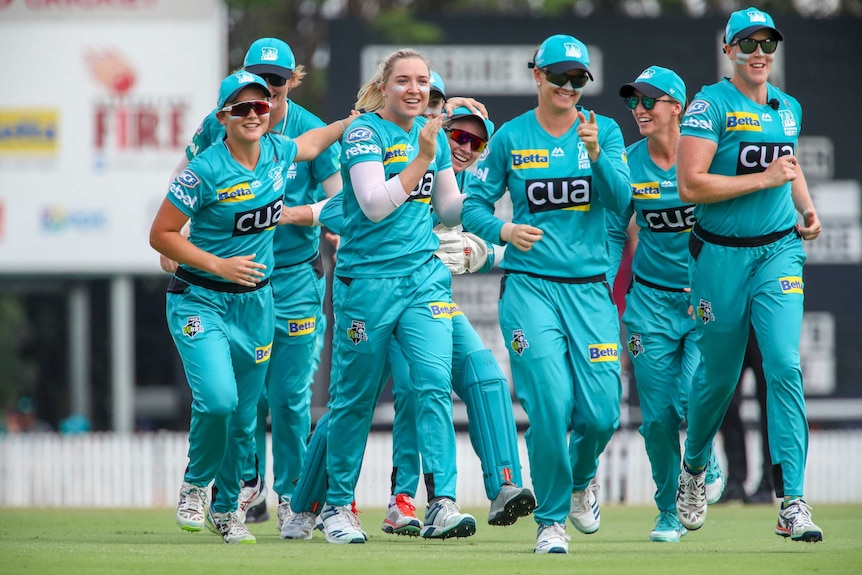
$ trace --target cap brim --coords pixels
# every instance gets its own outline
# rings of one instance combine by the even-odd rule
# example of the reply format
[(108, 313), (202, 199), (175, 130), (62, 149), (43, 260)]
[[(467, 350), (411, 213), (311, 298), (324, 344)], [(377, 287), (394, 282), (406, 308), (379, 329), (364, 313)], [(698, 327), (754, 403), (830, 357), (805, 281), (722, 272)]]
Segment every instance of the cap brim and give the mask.
[(458, 114), (447, 117), (449, 122), (453, 122), (457, 120), (469, 118), (475, 120), (476, 124), (482, 126), (486, 133), (485, 138), (486, 140), (489, 139), (492, 134), (492, 130), (489, 130), (488, 121), (482, 117), (478, 115), (474, 114)]
[(564, 61), (545, 66), (540, 68), (554, 74), (562, 74), (574, 70), (584, 70), (589, 78), (593, 81), (593, 76), (587, 67), (579, 62), (569, 61)]
[(292, 77), (293, 71), (284, 67), (271, 64), (257, 64), (253, 65), (245, 66), (245, 70), (257, 75), (266, 74), (271, 74), (279, 76), (286, 79), (290, 79)]
[(447, 100), (446, 96), (443, 92), (438, 89), (434, 88), (430, 88), (430, 96), (432, 97), (436, 94), (443, 98), (444, 102)]
[(266, 88), (255, 82), (256, 83), (251, 83), (245, 84), (241, 86), (232, 92), (224, 101), (225, 104), (229, 102), (233, 102), (238, 95), (242, 90), (251, 86), (257, 87), (263, 90), (267, 95), (267, 97), (272, 97), (271, 92)]
[(668, 95), (667, 93), (649, 84), (642, 82), (631, 82), (633, 83), (624, 84), (619, 91), (619, 95), (624, 98), (631, 96), (636, 90), (640, 92), (645, 96), (651, 98), (659, 98)]
[(737, 32), (727, 43), (731, 42), (738, 38), (747, 38), (752, 34), (760, 30), (767, 29), (774, 33), (778, 41), (783, 41), (783, 36), (778, 29), (769, 26), (763, 25), (754, 25), (743, 29)]

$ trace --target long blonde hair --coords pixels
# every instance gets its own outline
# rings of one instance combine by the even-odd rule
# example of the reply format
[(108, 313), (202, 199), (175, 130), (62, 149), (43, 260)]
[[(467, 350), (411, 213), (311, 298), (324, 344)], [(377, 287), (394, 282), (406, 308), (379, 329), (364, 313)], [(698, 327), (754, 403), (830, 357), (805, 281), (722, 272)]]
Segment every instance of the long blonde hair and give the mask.
[(372, 112), (382, 108), (385, 102), (382, 92), (382, 86), (387, 82), (391, 75), (394, 64), (400, 60), (414, 58), (422, 60), (428, 67), (430, 73), (431, 66), (429, 61), (420, 53), (412, 49), (401, 49), (394, 52), (380, 63), (373, 77), (360, 88), (357, 94), (357, 99), (353, 109), (360, 110), (364, 109), (367, 112)]

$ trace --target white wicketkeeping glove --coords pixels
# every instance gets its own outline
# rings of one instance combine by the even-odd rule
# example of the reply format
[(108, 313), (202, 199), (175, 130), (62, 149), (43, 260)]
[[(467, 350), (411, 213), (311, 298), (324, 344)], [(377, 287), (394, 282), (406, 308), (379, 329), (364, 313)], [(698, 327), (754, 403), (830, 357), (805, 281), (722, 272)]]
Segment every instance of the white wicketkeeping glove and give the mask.
[(454, 228), (449, 228), (439, 224), (433, 230), (440, 241), (440, 248), (434, 253), (449, 269), (453, 275), (473, 272), (481, 268), (487, 260), (488, 256), (487, 244), (482, 240), (474, 235)]

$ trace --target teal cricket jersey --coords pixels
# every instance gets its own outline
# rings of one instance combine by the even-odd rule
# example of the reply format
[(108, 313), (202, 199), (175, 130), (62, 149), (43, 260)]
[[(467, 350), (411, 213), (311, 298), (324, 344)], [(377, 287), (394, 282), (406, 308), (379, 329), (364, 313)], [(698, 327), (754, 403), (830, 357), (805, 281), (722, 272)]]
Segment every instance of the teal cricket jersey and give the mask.
[[(682, 135), (708, 139), (719, 144), (708, 172), (730, 176), (763, 172), (774, 159), (787, 154), (795, 154), (802, 121), (801, 106), (796, 99), (767, 83), (767, 101), (775, 99), (780, 103), (777, 111), (767, 104), (757, 104), (739, 92), (728, 79), (724, 78), (721, 82), (703, 88), (687, 108), (682, 125)], [(791, 182), (778, 187), (766, 189), (725, 201), (696, 206), (694, 213), (699, 223), (706, 231), (723, 236), (748, 237), (764, 235), (793, 227), (798, 222), (791, 194)]]
[(368, 161), (382, 162), (386, 180), (396, 176), (419, 154), (419, 133), (427, 120), (422, 117), (416, 118), (409, 132), (373, 113), (366, 113), (354, 120), (345, 136), (341, 162), (344, 185), (343, 194), (343, 224), (335, 274), (351, 278), (375, 278), (408, 276), (430, 259), (439, 245), (437, 237), (432, 233), (431, 200), (437, 172), (451, 167), (450, 150), (445, 132), (438, 133), (436, 157), (408, 199), (380, 222), (373, 222), (365, 216), (357, 201), (349, 173), (351, 166)]
[(588, 277), (606, 273), (609, 266), (606, 244), (605, 210), (624, 212), (630, 201), (629, 174), (621, 132), (617, 123), (609, 117), (597, 115), (601, 153), (597, 162), (591, 163), (585, 146), (576, 133), (578, 123), (560, 137), (552, 137), (538, 123), (533, 109), (503, 125), (494, 135), (487, 154), (480, 162), (462, 211), (463, 226), (488, 241), (498, 243), (503, 221), (494, 216), (494, 204), (508, 188), (513, 206), (513, 223), (534, 225), (544, 230), (544, 237), (527, 252), (509, 248), (500, 267), (510, 271), (536, 273), (547, 276), (567, 278)]
[[(284, 194), (285, 205), (294, 206), (309, 204), (323, 199), (324, 194), (320, 184), (339, 170), (340, 143), (336, 142), (311, 161), (307, 162), (294, 162), (284, 174), (285, 181)], [(275, 232), (274, 243), (275, 262), (278, 267), (288, 266), (307, 261), (318, 253), (320, 230), (315, 227), (289, 226), (279, 226)], [(322, 127), (326, 124), (316, 116), (298, 104), (289, 100), (287, 114), (277, 125), (269, 127), (269, 131), (290, 138), (295, 138), (312, 129)], [(217, 110), (213, 110), (198, 127), (186, 150), (186, 157), (191, 160), (199, 153), (225, 137), (225, 130), (216, 117)]]
[(619, 214), (608, 211), (607, 216), (611, 264), (611, 272), (615, 275), (619, 265), (626, 236), (625, 231), (633, 212), (638, 226), (638, 246), (634, 256), (632, 268), (635, 275), (654, 284), (677, 289), (688, 287), (688, 245), (689, 235), (694, 223), (694, 204), (684, 204), (679, 197), (675, 165), (666, 171), (655, 164), (649, 155), (646, 137), (627, 148), (628, 164), (631, 174), (631, 202), (625, 213)]
[[(264, 279), (268, 278), (274, 266), (272, 236), (281, 215), (286, 174), (296, 155), (296, 144), (292, 141), (267, 132), (260, 140), (260, 158), (254, 171), (249, 170), (235, 161), (224, 142), (211, 146), (192, 160), (170, 185), (167, 197), (170, 202), (191, 219), (189, 241), (199, 248), (222, 258), (244, 255), (257, 254), (255, 261), (266, 265)], [(181, 267), (208, 279), (225, 282), (221, 277), (181, 264)]]

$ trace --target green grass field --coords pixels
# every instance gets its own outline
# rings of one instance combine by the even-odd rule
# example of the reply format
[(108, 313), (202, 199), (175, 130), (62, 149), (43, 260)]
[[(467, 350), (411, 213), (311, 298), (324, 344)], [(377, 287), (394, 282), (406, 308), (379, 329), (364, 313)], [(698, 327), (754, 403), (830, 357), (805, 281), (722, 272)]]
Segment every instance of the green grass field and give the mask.
[(637, 573), (666, 575), (676, 573), (736, 575), (745, 574), (862, 573), (862, 505), (816, 506), (812, 516), (824, 531), (824, 542), (813, 544), (787, 541), (773, 534), (777, 511), (771, 506), (711, 506), (705, 527), (684, 537), (680, 544), (658, 544), (647, 541), (656, 510), (644, 507), (604, 506), (601, 531), (586, 537), (569, 526), (570, 554), (564, 556), (534, 555), (535, 525), (530, 517), (511, 527), (491, 527), (484, 523), (486, 509), (469, 509), (481, 522), (476, 536), (466, 539), (434, 541), (386, 535), (379, 530), (383, 509), (367, 509), (359, 514), (370, 540), (365, 545), (329, 545), (319, 531), (311, 541), (283, 541), (277, 535), (274, 519), (251, 527), (257, 538), (256, 546), (229, 546), (207, 531), (192, 534), (183, 532), (174, 524), (173, 509), (137, 510), (0, 509), (0, 573), (7, 575), (79, 575), (128, 574), (190, 575), (341, 574), (372, 575), (465, 574), (626, 574)]

